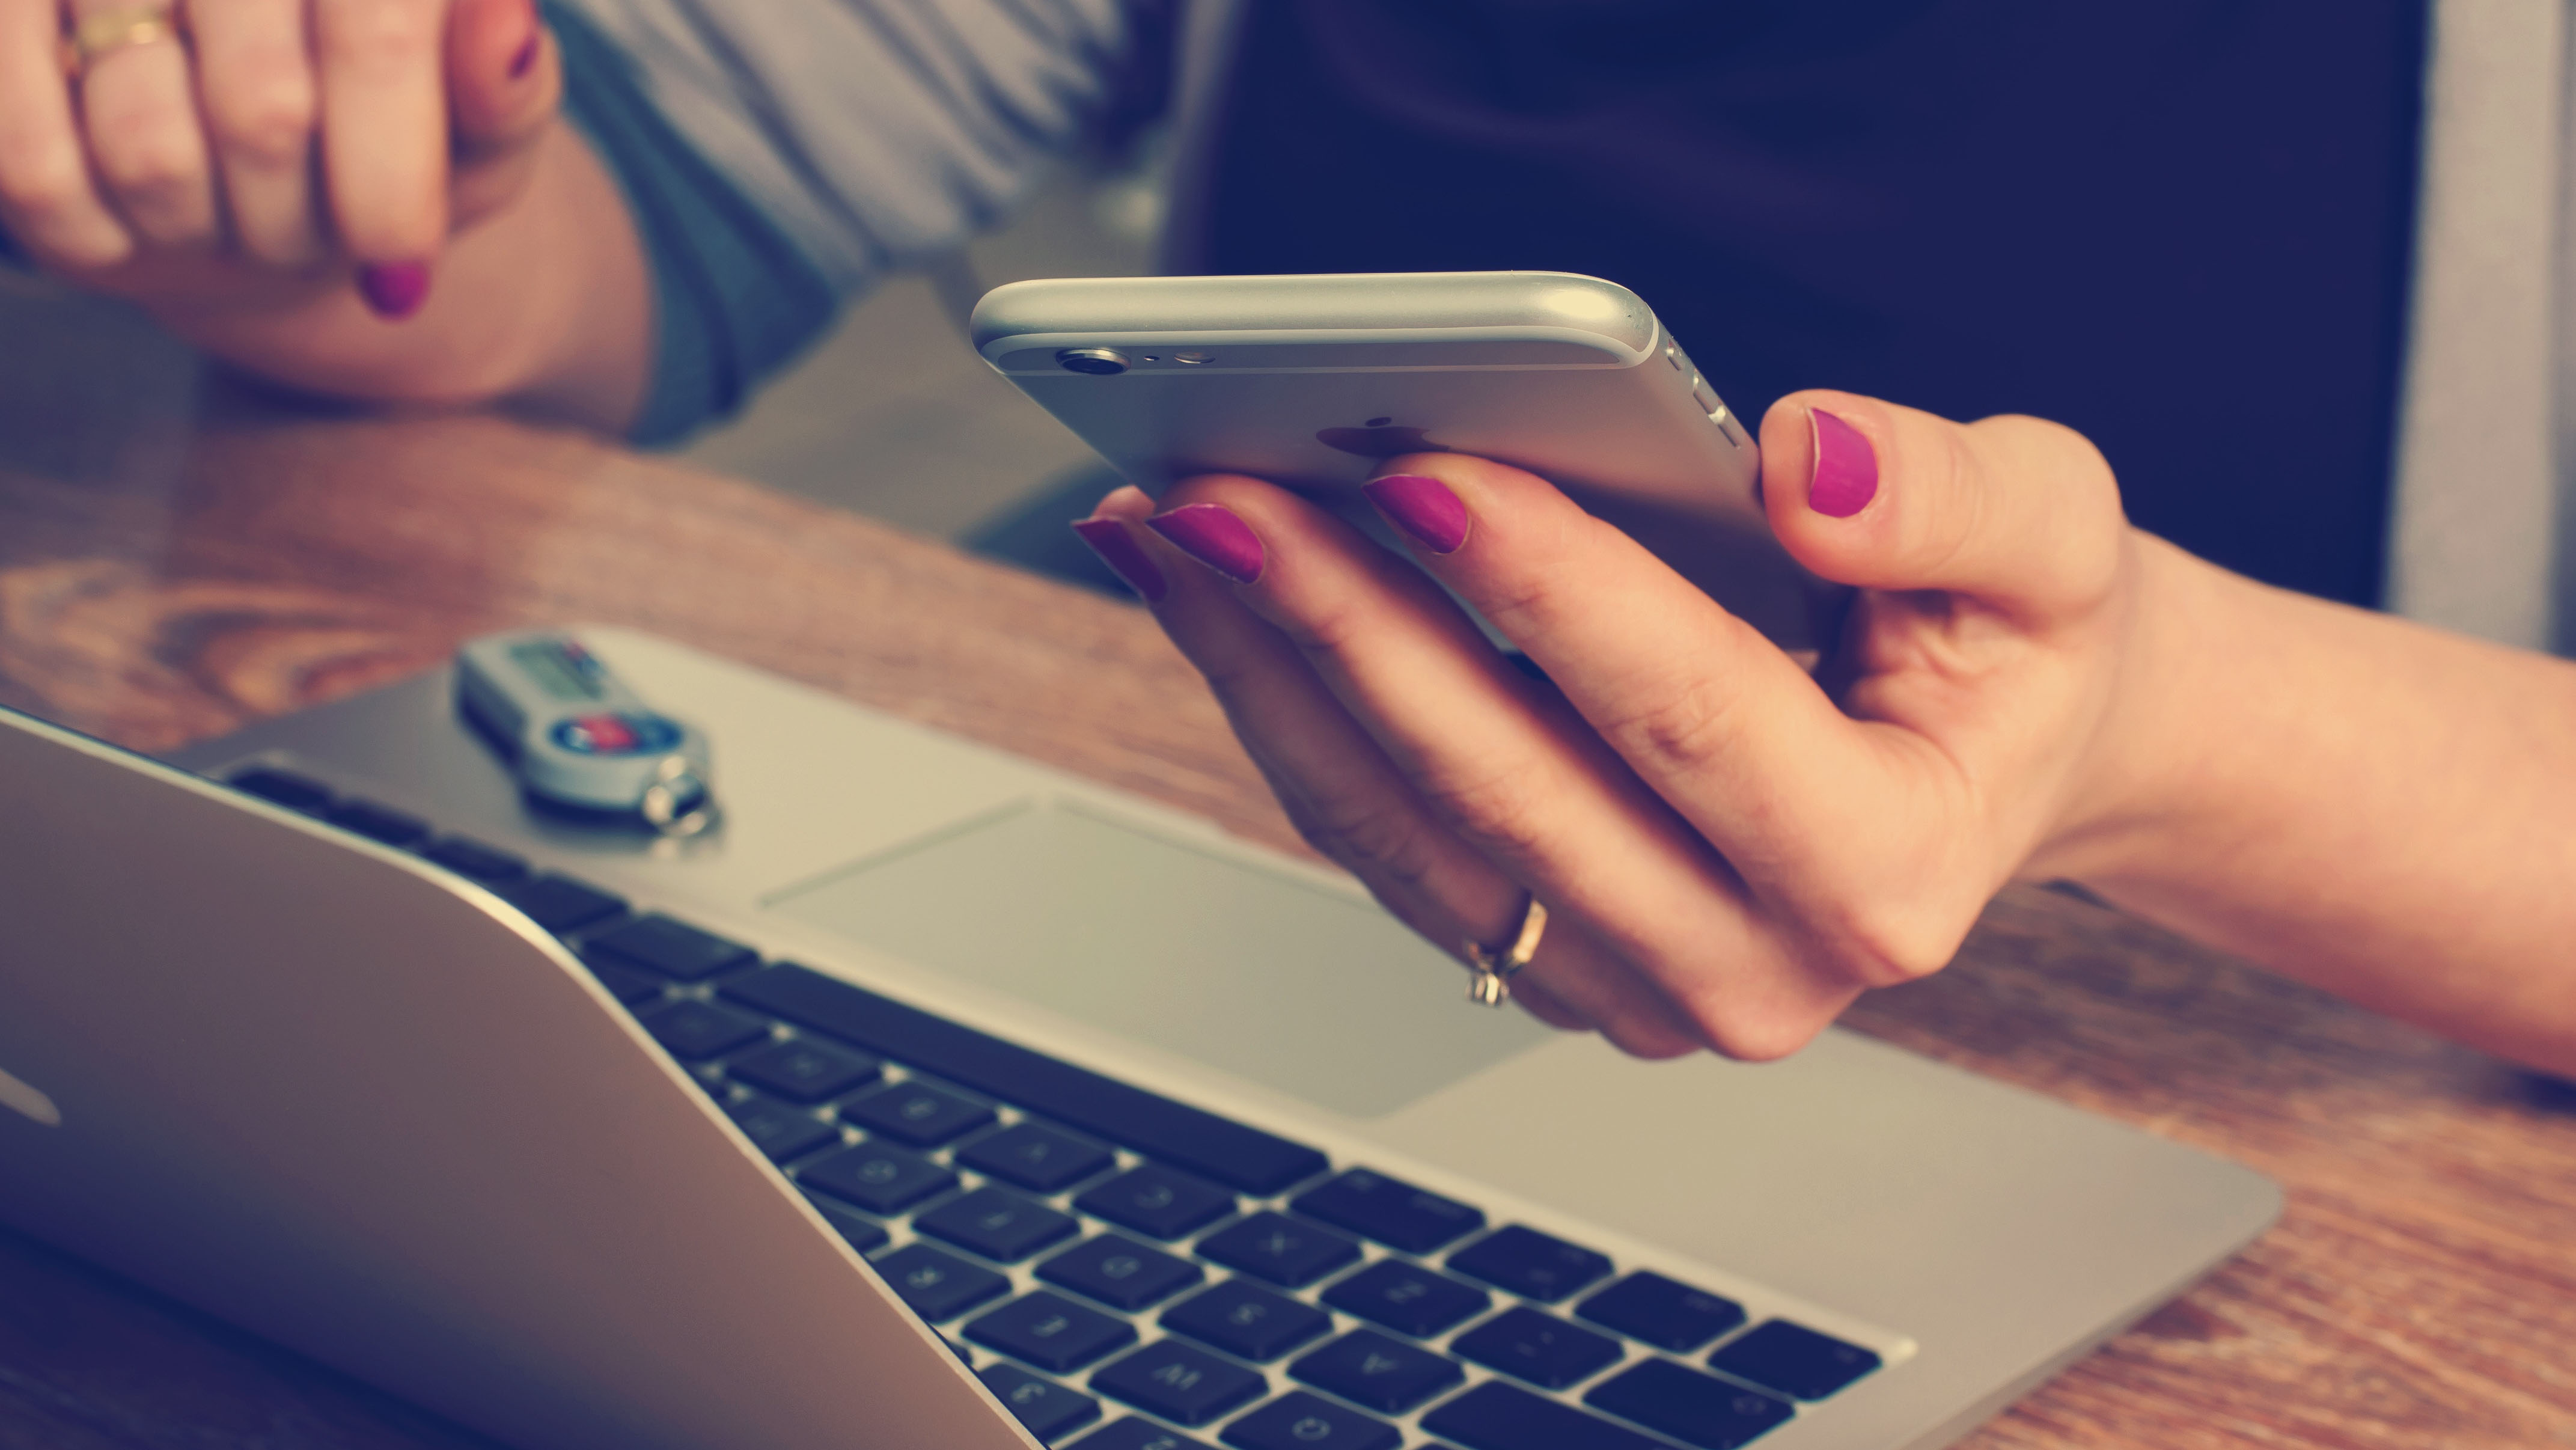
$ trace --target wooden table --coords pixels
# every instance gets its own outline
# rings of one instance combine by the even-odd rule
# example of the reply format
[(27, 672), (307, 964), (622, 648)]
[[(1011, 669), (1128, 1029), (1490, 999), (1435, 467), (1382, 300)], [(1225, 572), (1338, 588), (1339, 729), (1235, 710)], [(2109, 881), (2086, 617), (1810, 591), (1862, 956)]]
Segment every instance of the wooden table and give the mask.
[[(1210, 815), (1249, 837), (1295, 843), (1190, 674), (1141, 613), (753, 487), (495, 419), (317, 419), (237, 397), (144, 464), (21, 446), (0, 427), (0, 701), (145, 749), (166, 748), (431, 666), (464, 637), (511, 624), (593, 621), (637, 626)], [(2287, 1218), (2243, 1257), (1968, 1440), (1975, 1447), (2576, 1446), (2576, 1095), (2061, 894), (2018, 889), (1998, 900), (1957, 964), (1931, 981), (1874, 995), (1850, 1019), (1863, 1031), (2249, 1163), (2288, 1185)], [(421, 1450), (482, 1441), (28, 1240), (0, 1233), (0, 1446)]]

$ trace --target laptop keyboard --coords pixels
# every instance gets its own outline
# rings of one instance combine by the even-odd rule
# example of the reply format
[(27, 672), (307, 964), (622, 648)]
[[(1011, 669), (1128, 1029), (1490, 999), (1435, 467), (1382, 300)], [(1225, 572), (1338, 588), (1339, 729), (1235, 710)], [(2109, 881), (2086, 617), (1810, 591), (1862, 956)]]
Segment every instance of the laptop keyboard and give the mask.
[(1096, 1450), (1734, 1450), (1807, 1413), (1882, 1366), (1875, 1351), (1636, 1266), (1522, 1223), (1493, 1224), (1483, 1211), (1257, 1128), (1118, 1082), (629, 903), (615, 894), (292, 773), (257, 765), (229, 777), (234, 787), (433, 861), (496, 892), (564, 941), (605, 986), (1042, 1443)]

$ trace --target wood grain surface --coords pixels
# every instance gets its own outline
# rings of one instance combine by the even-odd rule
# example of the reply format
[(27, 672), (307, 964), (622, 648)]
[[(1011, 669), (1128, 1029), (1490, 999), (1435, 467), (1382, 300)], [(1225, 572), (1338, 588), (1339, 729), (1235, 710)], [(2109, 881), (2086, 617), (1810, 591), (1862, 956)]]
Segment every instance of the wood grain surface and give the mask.
[[(655, 632), (1212, 816), (1246, 837), (1295, 844), (1193, 678), (1141, 613), (750, 486), (623, 454), (580, 437), (483, 417), (363, 421), (288, 415), (238, 399), (143, 466), (0, 452), (0, 701), (137, 747), (160, 750), (427, 668), (465, 637), (511, 624), (609, 622)], [(1997, 901), (1956, 965), (1927, 982), (1874, 995), (1850, 1019), (1863, 1032), (2252, 1164), (2289, 1188), (2284, 1222), (2205, 1283), (1969, 1438), (1975, 1447), (2576, 1447), (2576, 1093), (2190, 946), (2153, 928), (2059, 893), (2016, 889)], [(473, 1436), (39, 1245), (0, 1233), (0, 1447), (418, 1450), (480, 1444)]]

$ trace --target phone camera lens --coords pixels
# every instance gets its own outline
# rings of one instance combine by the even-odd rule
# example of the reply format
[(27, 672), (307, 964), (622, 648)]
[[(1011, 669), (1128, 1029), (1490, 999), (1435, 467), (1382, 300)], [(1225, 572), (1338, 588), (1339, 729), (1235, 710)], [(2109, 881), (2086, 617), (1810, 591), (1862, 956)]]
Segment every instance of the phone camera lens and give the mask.
[(1059, 351), (1055, 360), (1065, 369), (1086, 374), (1104, 376), (1120, 374), (1128, 370), (1130, 363), (1126, 355), (1114, 349), (1102, 348), (1076, 348)]

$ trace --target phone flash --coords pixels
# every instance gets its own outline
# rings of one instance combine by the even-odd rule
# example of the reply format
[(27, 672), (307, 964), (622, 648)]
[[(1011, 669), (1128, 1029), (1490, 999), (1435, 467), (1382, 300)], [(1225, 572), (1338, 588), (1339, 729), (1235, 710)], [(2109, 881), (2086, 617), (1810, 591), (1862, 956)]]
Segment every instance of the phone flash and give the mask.
[(1172, 354), (1174, 361), (1188, 365), (1199, 365), (1213, 360), (1213, 354), (1205, 351), (1185, 351)]

